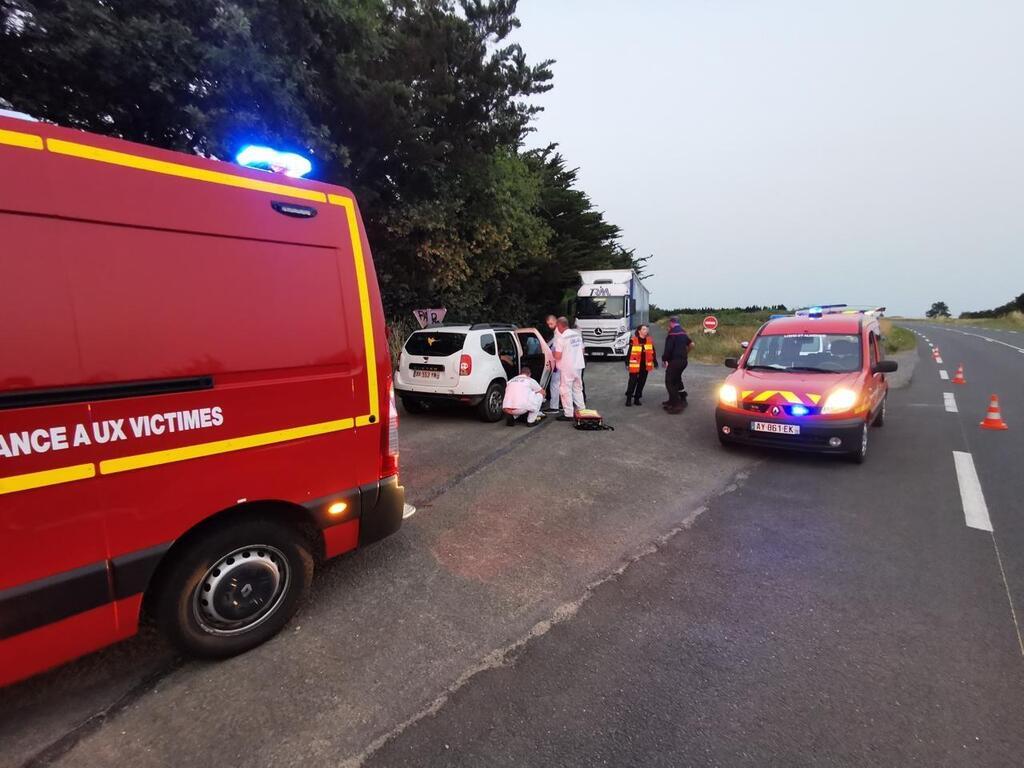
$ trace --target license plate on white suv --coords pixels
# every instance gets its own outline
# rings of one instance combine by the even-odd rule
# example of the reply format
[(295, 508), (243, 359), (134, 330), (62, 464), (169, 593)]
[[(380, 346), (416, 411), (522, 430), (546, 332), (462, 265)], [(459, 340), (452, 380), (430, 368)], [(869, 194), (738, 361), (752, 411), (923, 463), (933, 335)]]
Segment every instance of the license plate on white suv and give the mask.
[(750, 425), (752, 431), (776, 434), (795, 435), (800, 435), (800, 425), (753, 421)]
[(440, 379), (440, 372), (436, 371), (413, 370), (412, 374), (414, 378), (419, 378)]

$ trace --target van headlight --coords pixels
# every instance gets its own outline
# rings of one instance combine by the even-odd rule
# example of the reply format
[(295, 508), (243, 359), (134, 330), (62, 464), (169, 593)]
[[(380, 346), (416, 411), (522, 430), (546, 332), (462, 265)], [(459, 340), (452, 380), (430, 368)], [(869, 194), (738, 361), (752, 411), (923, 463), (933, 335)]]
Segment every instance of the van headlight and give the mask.
[(823, 415), (843, 413), (852, 410), (856, 404), (857, 400), (857, 393), (851, 389), (841, 388), (832, 392), (826, 399), (821, 411)]
[(719, 390), (719, 399), (722, 404), (734, 407), (737, 407), (738, 394), (736, 388), (730, 384), (723, 384)]

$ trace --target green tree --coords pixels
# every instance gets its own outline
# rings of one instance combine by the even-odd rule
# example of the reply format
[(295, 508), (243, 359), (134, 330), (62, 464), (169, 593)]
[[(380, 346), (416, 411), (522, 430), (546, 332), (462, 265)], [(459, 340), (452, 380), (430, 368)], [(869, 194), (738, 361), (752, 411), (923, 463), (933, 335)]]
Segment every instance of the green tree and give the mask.
[(951, 316), (951, 314), (947, 304), (941, 301), (938, 301), (933, 303), (930, 309), (926, 311), (925, 315), (929, 318), (943, 317), (947, 318)]
[(149, 144), (229, 159), (242, 144), (257, 140), (312, 155), (317, 178), (351, 187), (361, 204), (389, 315), (403, 314), (415, 306), (445, 304), (454, 317), (527, 319), (558, 301), (575, 280), (576, 268), (640, 264), (618, 244), (619, 233), (576, 187), (576, 176), (552, 150), (523, 154), (521, 144), (537, 108), (528, 99), (551, 88), (550, 60), (531, 65), (520, 47), (506, 42), (517, 26), (514, 0), (39, 0), (0, 0), (0, 93), (20, 109), (55, 122)]

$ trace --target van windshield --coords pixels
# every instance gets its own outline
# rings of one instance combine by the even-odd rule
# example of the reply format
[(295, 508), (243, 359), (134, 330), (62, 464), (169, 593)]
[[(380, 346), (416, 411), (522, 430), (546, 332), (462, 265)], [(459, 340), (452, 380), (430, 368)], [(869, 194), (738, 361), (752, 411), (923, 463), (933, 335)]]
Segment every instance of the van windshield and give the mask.
[(406, 352), (411, 355), (422, 356), (445, 357), (460, 352), (463, 348), (466, 337), (466, 333), (461, 333), (430, 331), (415, 332), (407, 341), (405, 347)]
[(579, 297), (576, 302), (576, 308), (575, 315), (577, 319), (590, 319), (621, 318), (625, 316), (625, 297), (621, 296), (614, 297)]
[(759, 335), (752, 345), (745, 367), (800, 372), (844, 373), (858, 371), (861, 366), (861, 343), (858, 335), (836, 334), (786, 334), (782, 335)]

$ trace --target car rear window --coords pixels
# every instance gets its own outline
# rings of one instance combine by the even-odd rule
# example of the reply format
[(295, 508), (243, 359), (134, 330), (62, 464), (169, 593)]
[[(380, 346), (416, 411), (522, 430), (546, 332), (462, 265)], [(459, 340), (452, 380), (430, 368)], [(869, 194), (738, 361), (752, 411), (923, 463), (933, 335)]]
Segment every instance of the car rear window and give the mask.
[(466, 337), (466, 333), (424, 331), (414, 333), (407, 341), (405, 347), (406, 352), (411, 355), (441, 357), (445, 357), (460, 352), (463, 348)]

